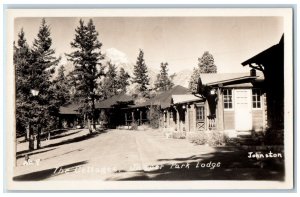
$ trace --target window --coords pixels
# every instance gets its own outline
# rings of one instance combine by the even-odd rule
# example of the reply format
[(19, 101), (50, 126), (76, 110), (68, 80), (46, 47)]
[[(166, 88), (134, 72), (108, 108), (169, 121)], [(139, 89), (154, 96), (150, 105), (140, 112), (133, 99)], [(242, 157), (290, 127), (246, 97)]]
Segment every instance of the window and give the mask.
[(204, 120), (205, 119), (204, 106), (198, 106), (196, 109), (196, 119), (199, 120)]
[(261, 108), (261, 91), (258, 89), (252, 89), (252, 107), (258, 109), (256, 108)]
[(227, 109), (231, 109), (233, 108), (232, 95), (232, 89), (224, 89), (224, 108)]
[(173, 111), (171, 111), (169, 113), (171, 121), (173, 118)]

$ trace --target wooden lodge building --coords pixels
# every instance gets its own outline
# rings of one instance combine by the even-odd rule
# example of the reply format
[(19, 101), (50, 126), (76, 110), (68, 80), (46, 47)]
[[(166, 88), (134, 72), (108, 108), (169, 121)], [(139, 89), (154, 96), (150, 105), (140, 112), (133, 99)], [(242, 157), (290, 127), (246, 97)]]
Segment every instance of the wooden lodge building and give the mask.
[(101, 122), (105, 122), (106, 126), (109, 128), (115, 128), (121, 126), (127, 126), (129, 127), (132, 123), (136, 123), (138, 125), (144, 124), (148, 122), (148, 108), (144, 105), (139, 105), (134, 97), (126, 94), (127, 93), (121, 93), (123, 94), (116, 95), (112, 97), (95, 104), (96, 109), (99, 113), (98, 117), (99, 123)]
[[(262, 131), (266, 129), (267, 125), (267, 116), (266, 95), (262, 84), (264, 80), (262, 73), (257, 72), (253, 69), (248, 73), (223, 73), (201, 74), (198, 88), (199, 94), (194, 95), (189, 93), (187, 88), (178, 85), (170, 90), (163, 92), (144, 102), (137, 103), (134, 97), (124, 93), (96, 103), (96, 109), (98, 113), (98, 124), (102, 123), (106, 124), (108, 128), (116, 128), (120, 126), (127, 126), (128, 129), (134, 121), (137, 125), (148, 124), (150, 120), (149, 110), (155, 106), (160, 112), (160, 116), (159, 127), (176, 132), (191, 132), (215, 130), (224, 131), (258, 131)], [(66, 116), (70, 115), (69, 119), (75, 121), (78, 116), (78, 111), (65, 108), (61, 108), (62, 115)]]
[(262, 74), (256, 75), (256, 73), (253, 69), (250, 73), (231, 73), (209, 74), (201, 74), (200, 85), (208, 89), (208, 95), (200, 91), (199, 94), (195, 95), (190, 94), (187, 89), (181, 86), (177, 86), (173, 89), (182, 89), (179, 93), (173, 90), (164, 93), (147, 101), (155, 105), (160, 105), (161, 111), (161, 127), (164, 128), (179, 132), (194, 132), (207, 130), (232, 131), (261, 131), (265, 129), (267, 124), (266, 101), (265, 92), (261, 85), (264, 79)]
[(59, 127), (62, 128), (75, 128), (75, 127), (80, 125), (81, 126), (83, 125), (83, 121), (80, 113), (78, 109), (79, 109), (79, 105), (77, 104), (69, 104), (67, 105), (61, 106), (59, 110)]
[(261, 131), (265, 129), (267, 124), (266, 99), (265, 91), (262, 86), (264, 79), (262, 73), (255, 74), (257, 73), (254, 69), (249, 73), (231, 73), (209, 74), (201, 74), (198, 88), (199, 92), (206, 100), (204, 106), (206, 120), (205, 121), (205, 128), (209, 130), (215, 129), (221, 131), (225, 130), (240, 131)]

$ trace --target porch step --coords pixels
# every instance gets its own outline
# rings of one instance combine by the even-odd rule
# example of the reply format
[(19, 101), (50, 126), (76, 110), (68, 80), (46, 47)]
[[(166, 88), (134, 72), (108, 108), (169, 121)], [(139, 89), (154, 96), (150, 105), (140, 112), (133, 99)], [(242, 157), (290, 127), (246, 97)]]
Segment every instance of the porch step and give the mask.
[(255, 145), (259, 144), (258, 140), (254, 138), (253, 139), (252, 132), (250, 131), (236, 131), (237, 137), (236, 135), (235, 141), (237, 144), (244, 145)]
[(250, 131), (237, 131), (237, 136), (240, 137), (247, 137), (252, 136), (252, 132)]

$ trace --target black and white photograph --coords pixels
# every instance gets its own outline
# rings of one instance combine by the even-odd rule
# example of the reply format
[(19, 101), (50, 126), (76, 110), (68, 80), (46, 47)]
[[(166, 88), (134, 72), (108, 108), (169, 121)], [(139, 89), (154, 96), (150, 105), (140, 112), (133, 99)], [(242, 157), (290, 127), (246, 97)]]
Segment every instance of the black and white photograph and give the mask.
[[(7, 168), (11, 176), (9, 182), (11, 188), (31, 189), (58, 188), (85, 189), (89, 182), (105, 184), (94, 188), (119, 188), (142, 189), (157, 188), (161, 189), (212, 188), (286, 189), (292, 187), (293, 175), (293, 109), (292, 12), (290, 8), (270, 9), (174, 9), (92, 10), (25, 10), (12, 10), (8, 24), (11, 29), (8, 42), (11, 64), (7, 66), (11, 71), (11, 90), (12, 128), (7, 132), (10, 161)], [(35, 184), (42, 184), (41, 188), (35, 188)]]

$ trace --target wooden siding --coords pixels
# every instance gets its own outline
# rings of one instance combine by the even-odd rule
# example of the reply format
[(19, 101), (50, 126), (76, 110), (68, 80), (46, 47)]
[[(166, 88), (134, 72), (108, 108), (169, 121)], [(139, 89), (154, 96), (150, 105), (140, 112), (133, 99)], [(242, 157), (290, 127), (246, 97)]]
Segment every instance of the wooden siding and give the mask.
[(262, 130), (264, 126), (263, 123), (264, 122), (263, 117), (263, 110), (252, 110), (252, 124), (253, 130)]
[(224, 114), (224, 129), (226, 130), (235, 129), (235, 115), (234, 111), (226, 111), (225, 109)]

